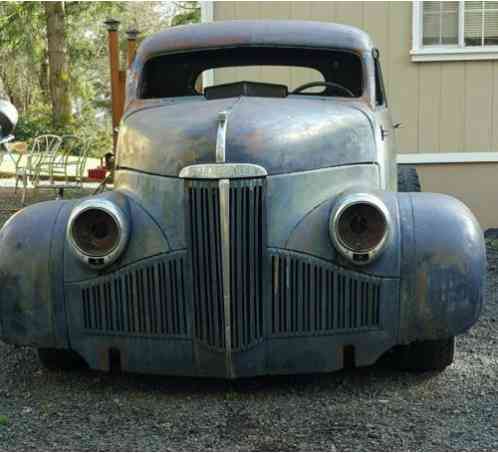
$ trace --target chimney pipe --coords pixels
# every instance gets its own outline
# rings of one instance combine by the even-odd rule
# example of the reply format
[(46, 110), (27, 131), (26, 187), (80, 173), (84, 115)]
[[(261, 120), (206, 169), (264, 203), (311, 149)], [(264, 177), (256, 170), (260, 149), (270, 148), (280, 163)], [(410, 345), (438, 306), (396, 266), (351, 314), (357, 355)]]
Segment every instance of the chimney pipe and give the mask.
[(135, 56), (137, 45), (137, 38), (140, 32), (136, 29), (130, 29), (126, 32), (127, 38), (127, 59), (128, 67), (130, 67), (132, 63)]
[(111, 90), (112, 112), (113, 145), (115, 151), (117, 140), (117, 129), (121, 115), (119, 111), (120, 82), (119, 77), (119, 54), (118, 31), (120, 22), (112, 18), (106, 20), (104, 23), (108, 32), (108, 41), (111, 76)]

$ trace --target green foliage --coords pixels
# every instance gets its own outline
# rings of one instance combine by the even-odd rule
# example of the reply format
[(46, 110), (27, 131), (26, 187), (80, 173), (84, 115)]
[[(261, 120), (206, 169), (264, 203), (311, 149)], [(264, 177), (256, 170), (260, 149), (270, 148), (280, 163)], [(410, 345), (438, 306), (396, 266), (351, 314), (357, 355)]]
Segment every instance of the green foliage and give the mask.
[(183, 3), (180, 7), (180, 12), (174, 16), (171, 22), (171, 26), (175, 26), (196, 23), (200, 22), (201, 16), (201, 10), (198, 2), (192, 1), (182, 2)]
[[(101, 156), (112, 148), (110, 104), (110, 79), (108, 57), (107, 31), (103, 25), (104, 20), (111, 17), (121, 20), (121, 32), (131, 28), (137, 28), (143, 37), (167, 27), (200, 21), (200, 8), (198, 2), (88, 2), (76, 1), (64, 2), (66, 42), (69, 62), (70, 97), (73, 108), (72, 118), (63, 129), (53, 126), (48, 83), (46, 19), (42, 2), (27, 1), (0, 2), (0, 87), (19, 110), (19, 121), (15, 132), (17, 140), (30, 141), (37, 135), (47, 133), (78, 135), (93, 144), (91, 148), (93, 156)], [(126, 59), (126, 44), (123, 32), (121, 34), (121, 60), (123, 66)]]
[(1, 415), (0, 416), (0, 426), (4, 426), (8, 424), (9, 422), (9, 420), (7, 416)]
[(47, 133), (53, 133), (51, 112), (49, 104), (44, 104), (38, 103), (30, 109), (29, 114), (21, 115), (19, 116), (19, 120), (15, 132), (16, 140), (29, 142), (33, 138), (39, 135)]

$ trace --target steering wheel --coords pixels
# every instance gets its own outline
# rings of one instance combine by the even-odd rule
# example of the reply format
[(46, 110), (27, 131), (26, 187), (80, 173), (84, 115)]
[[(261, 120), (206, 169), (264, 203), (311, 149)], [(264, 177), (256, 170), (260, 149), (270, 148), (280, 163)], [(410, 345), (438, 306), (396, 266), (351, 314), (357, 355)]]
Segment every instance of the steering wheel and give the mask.
[(292, 91), (292, 94), (297, 94), (307, 89), (322, 86), (335, 88), (343, 92), (349, 97), (355, 97), (354, 93), (350, 90), (342, 85), (338, 83), (327, 81), (318, 81), (316, 82), (312, 82), (301, 85), (296, 88)]

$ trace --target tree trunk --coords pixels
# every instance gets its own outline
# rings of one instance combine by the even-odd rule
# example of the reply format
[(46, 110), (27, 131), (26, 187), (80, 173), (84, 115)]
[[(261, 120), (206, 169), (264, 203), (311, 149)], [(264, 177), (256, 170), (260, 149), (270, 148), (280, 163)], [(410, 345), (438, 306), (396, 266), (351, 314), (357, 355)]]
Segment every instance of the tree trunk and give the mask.
[(40, 64), (39, 83), (41, 92), (44, 102), (48, 102), (50, 98), (49, 93), (50, 95), (49, 88), (49, 84), (48, 77), (49, 79), (49, 74), (48, 57), (46, 49), (42, 56), (42, 60)]
[(52, 107), (53, 125), (57, 128), (61, 128), (65, 126), (70, 122), (71, 116), (71, 102), (69, 94), (69, 77), (65, 37), (65, 23), (64, 2), (44, 2), (44, 6), (47, 20), (47, 33), (49, 76), (49, 84)]

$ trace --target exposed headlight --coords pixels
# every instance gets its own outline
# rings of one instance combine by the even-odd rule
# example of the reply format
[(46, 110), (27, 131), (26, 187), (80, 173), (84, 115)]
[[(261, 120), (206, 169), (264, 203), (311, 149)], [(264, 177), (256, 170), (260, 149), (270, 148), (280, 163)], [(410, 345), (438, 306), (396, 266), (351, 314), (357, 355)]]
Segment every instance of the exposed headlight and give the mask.
[(127, 245), (129, 234), (129, 222), (121, 209), (111, 201), (103, 199), (90, 199), (83, 202), (74, 209), (69, 218), (67, 233), (68, 240), (75, 255), (86, 264), (98, 268), (104, 267), (115, 261), (122, 253)]
[(390, 224), (389, 213), (383, 202), (374, 195), (360, 193), (347, 195), (344, 199), (340, 200), (331, 213), (329, 228), (331, 238), (338, 251), (347, 258), (356, 264), (367, 264), (374, 260), (382, 251), (389, 235)]

